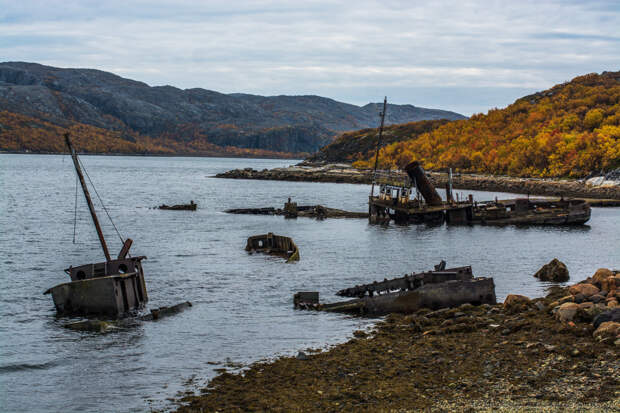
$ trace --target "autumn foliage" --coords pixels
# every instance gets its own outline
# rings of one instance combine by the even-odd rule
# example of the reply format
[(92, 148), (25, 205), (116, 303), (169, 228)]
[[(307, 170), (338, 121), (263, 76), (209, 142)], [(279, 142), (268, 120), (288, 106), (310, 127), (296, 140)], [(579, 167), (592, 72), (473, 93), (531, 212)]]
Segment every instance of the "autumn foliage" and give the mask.
[(290, 158), (302, 158), (308, 154), (300, 153), (287, 153), (258, 149), (241, 148), (230, 146), (223, 147), (208, 142), (207, 137), (196, 133), (190, 127), (182, 129), (187, 137), (185, 141), (180, 141), (171, 136), (164, 134), (155, 138), (143, 135), (129, 129), (122, 132), (109, 130), (81, 123), (73, 122), (65, 126), (60, 126), (46, 121), (7, 111), (0, 111), (0, 150), (12, 152), (53, 153), (62, 153), (66, 151), (63, 135), (66, 131), (70, 133), (76, 147), (82, 153), (96, 153), (174, 155), (187, 155), (265, 157)]
[[(614, 169), (620, 166), (620, 72), (605, 72), (601, 74), (589, 74), (539, 93), (519, 99), (505, 109), (492, 109), (486, 114), (477, 114), (466, 120), (455, 121), (444, 124), (427, 133), (419, 134), (412, 130), (410, 137), (387, 145), (380, 151), (380, 168), (401, 168), (413, 159), (421, 161), (426, 169), (437, 170), (451, 167), (457, 171), (520, 176), (553, 177), (582, 177), (593, 171)], [(355, 167), (364, 168), (374, 165), (374, 151), (355, 154), (352, 158)], [(388, 136), (398, 126), (387, 128)], [(358, 139), (363, 134), (359, 134), (348, 139)]]

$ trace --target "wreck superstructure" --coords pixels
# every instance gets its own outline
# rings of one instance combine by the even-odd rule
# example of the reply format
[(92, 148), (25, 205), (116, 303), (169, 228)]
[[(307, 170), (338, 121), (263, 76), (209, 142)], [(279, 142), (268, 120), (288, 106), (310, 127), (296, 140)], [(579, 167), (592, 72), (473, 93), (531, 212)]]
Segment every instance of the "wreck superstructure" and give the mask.
[(71, 267), (65, 270), (72, 281), (57, 285), (47, 290), (44, 294), (51, 294), (58, 314), (83, 315), (96, 315), (114, 317), (120, 317), (135, 310), (141, 309), (148, 300), (148, 296), (141, 262), (146, 256), (130, 257), (129, 250), (133, 241), (129, 239), (124, 240), (123, 246), (116, 259), (112, 259), (84, 178), (78, 156), (67, 133), (64, 138), (69, 149), (77, 175), (83, 191), (106, 261), (102, 262)]

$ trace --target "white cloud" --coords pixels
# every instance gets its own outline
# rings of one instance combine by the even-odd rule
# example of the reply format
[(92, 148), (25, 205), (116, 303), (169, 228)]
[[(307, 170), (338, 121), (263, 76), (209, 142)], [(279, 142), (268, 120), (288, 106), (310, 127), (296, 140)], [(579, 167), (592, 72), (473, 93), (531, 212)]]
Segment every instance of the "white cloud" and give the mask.
[[(497, 1), (425, 2), (403, 1), (350, 1), (335, 5), (327, 1), (294, 2), (278, 1), (68, 1), (0, 0), (0, 60), (21, 60), (66, 67), (89, 67), (110, 71), (154, 85), (167, 84), (185, 88), (200, 87), (225, 92), (244, 92), (262, 94), (317, 94), (357, 104), (380, 100), (385, 93), (394, 102), (458, 110), (468, 114), (494, 106), (504, 106), (525, 92), (543, 89), (578, 75), (594, 71), (618, 70), (620, 7), (616, 2), (525, 1), (519, 2)], [(457, 91), (472, 90), (474, 97)]]

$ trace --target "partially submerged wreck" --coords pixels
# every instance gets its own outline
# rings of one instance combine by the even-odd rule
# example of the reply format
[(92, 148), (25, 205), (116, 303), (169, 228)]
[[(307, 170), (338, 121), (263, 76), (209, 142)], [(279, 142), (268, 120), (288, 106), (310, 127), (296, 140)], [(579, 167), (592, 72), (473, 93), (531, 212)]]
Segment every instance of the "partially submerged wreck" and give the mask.
[(296, 309), (301, 309), (374, 315), (382, 315), (390, 313), (412, 313), (421, 308), (437, 309), (458, 306), (462, 304), (469, 303), (476, 305), (496, 303), (495, 288), (493, 278), (479, 277), (474, 277), (470, 266), (446, 269), (443, 261), (434, 271), (412, 274), (389, 280), (351, 287), (338, 291), (336, 295), (356, 298), (352, 300), (333, 303), (319, 303), (319, 292), (299, 292), (294, 295), (294, 305)]
[(276, 235), (271, 232), (267, 234), (257, 235), (249, 237), (245, 249), (248, 253), (260, 252), (283, 257), (286, 258), (286, 262), (298, 261), (300, 257), (298, 248), (291, 238), (284, 236)]
[(230, 209), (225, 211), (226, 213), (237, 214), (264, 215), (273, 215), (284, 216), (288, 218), (304, 217), (321, 219), (330, 218), (368, 218), (368, 213), (362, 212), (355, 212), (326, 207), (322, 205), (298, 205), (289, 198), (282, 208), (267, 207), (261, 208), (250, 208)]
[(169, 206), (165, 204), (163, 204), (157, 207), (158, 209), (165, 210), (185, 210), (194, 211), (197, 209), (197, 205), (192, 199), (189, 204), (180, 204)]
[(132, 244), (132, 239), (126, 239), (121, 250), (116, 259), (112, 259), (104, 237), (85, 181), (77, 154), (72, 145), (69, 134), (65, 134), (65, 140), (68, 147), (102, 248), (106, 261), (97, 263), (71, 267), (65, 270), (70, 277), (71, 281), (57, 285), (47, 290), (44, 294), (51, 294), (58, 314), (83, 315), (99, 315), (113, 317), (120, 317), (132, 311), (142, 308), (148, 300), (148, 298), (141, 261), (147, 257), (142, 256), (134, 257), (129, 256), (129, 250)]
[(481, 202), (476, 202), (471, 195), (465, 200), (454, 199), (450, 182), (446, 189), (446, 201), (442, 200), (419, 163), (414, 161), (405, 167), (408, 178), (395, 180), (389, 175), (376, 173), (374, 183), (379, 186), (379, 194), (375, 196), (372, 192), (369, 198), (369, 223), (387, 223), (393, 220), (399, 224), (417, 224), (421, 223), (438, 224), (445, 222), (449, 224), (516, 225), (578, 225), (586, 223), (590, 219), (591, 209), (587, 202), (580, 199), (557, 199), (553, 200), (522, 198)]

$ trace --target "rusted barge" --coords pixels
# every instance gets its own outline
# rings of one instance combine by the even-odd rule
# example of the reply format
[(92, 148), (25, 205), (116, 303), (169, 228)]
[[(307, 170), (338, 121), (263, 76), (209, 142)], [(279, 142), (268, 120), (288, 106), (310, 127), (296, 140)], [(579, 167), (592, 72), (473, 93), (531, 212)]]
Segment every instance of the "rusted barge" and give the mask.
[(97, 263), (71, 267), (65, 270), (72, 281), (57, 285), (47, 290), (44, 294), (51, 294), (58, 314), (80, 315), (85, 316), (92, 315), (114, 317), (121, 317), (131, 312), (142, 308), (148, 300), (148, 296), (141, 262), (146, 256), (130, 257), (129, 250), (132, 244), (132, 239), (126, 239), (121, 250), (116, 259), (112, 259), (108, 250), (107, 244), (102, 232), (82, 171), (77, 153), (72, 145), (69, 134), (65, 134), (65, 139), (95, 227), (106, 261)]
[(412, 162), (405, 167), (408, 178), (396, 180), (389, 175), (375, 174), (375, 182), (379, 188), (379, 195), (371, 194), (369, 198), (369, 223), (387, 223), (392, 220), (399, 224), (441, 224), (445, 222), (449, 224), (518, 225), (581, 225), (589, 220), (591, 212), (590, 205), (583, 199), (537, 199), (523, 198), (482, 202), (476, 202), (471, 195), (466, 199), (454, 199), (450, 183), (446, 189), (446, 202), (439, 195), (418, 162)]
[(407, 275), (397, 278), (353, 287), (338, 291), (337, 296), (356, 297), (352, 300), (333, 303), (319, 303), (319, 292), (299, 292), (294, 295), (294, 305), (296, 309), (301, 309), (374, 315), (381, 315), (391, 313), (412, 313), (421, 308), (437, 309), (458, 306), (462, 304), (469, 303), (476, 305), (485, 304), (496, 304), (496, 299), (494, 282), (492, 278), (474, 277), (470, 266), (446, 269), (444, 262), (433, 271)]
[(299, 261), (300, 257), (298, 248), (291, 238), (284, 236), (276, 235), (270, 232), (271, 233), (252, 236), (248, 238), (245, 249), (248, 253), (260, 252), (283, 257), (286, 258), (286, 262)]

